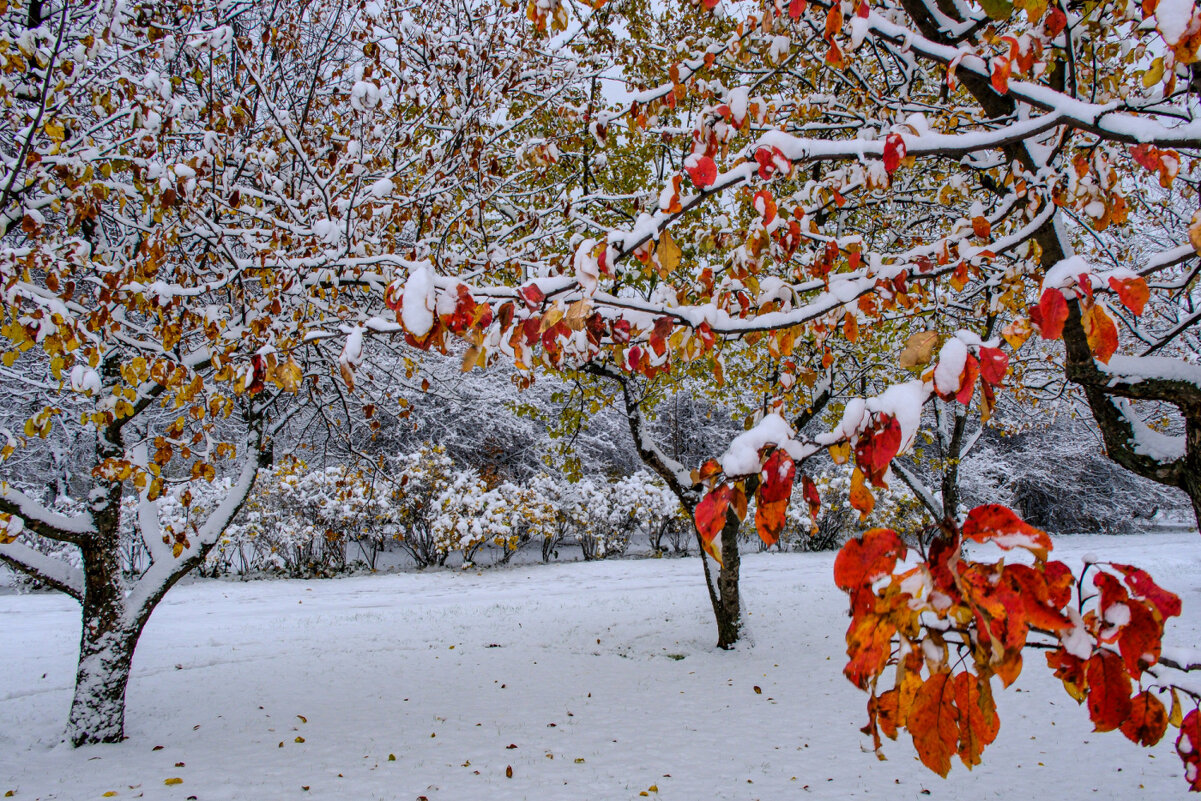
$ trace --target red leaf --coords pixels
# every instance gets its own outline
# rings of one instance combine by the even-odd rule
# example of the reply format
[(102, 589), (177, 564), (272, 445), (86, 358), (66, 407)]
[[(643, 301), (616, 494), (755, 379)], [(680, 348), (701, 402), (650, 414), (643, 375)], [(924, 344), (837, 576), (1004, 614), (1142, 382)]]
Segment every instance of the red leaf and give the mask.
[(1185, 777), (1191, 791), (1201, 792), (1201, 714), (1195, 709), (1185, 716), (1180, 727), (1180, 733), (1176, 742), (1176, 749), (1185, 766)]
[(1143, 143), (1133, 146), (1130, 150), (1134, 161), (1145, 169), (1153, 172), (1158, 170), (1159, 166), (1159, 152), (1157, 147), (1153, 145)]
[(790, 0), (788, 12), (791, 19), (794, 20), (798, 19), (805, 9), (806, 5), (806, 0)]
[(899, 450), (902, 440), (902, 434), (899, 422), (892, 415), (882, 414), (872, 428), (860, 435), (855, 446), (856, 465), (877, 487), (883, 484), (882, 478), (890, 463)]
[(1009, 58), (1003, 57), (995, 57), (992, 62), (992, 68), (991, 83), (993, 88), (1000, 94), (1007, 94), (1008, 90), (1008, 81), (1011, 71), (1011, 63)]
[(1059, 35), (1066, 27), (1067, 19), (1063, 11), (1057, 7), (1053, 7), (1044, 21), (1045, 32), (1049, 40), (1053, 39)]
[(1096, 731), (1110, 731), (1116, 729), (1131, 715), (1131, 682), (1119, 655), (1110, 650), (1099, 650), (1092, 655), (1085, 665), (1085, 672), (1089, 688), (1088, 705), (1090, 719), (1094, 722)]
[(959, 736), (959, 715), (954, 703), (955, 691), (948, 672), (932, 674), (916, 693), (912, 709), (908, 715), (907, 726), (913, 738), (915, 747), (921, 760), (927, 767), (945, 778), (950, 769), (950, 756), (956, 753)]
[(969, 354), (966, 357), (964, 369), (961, 375), (961, 383), (956, 398), (961, 404), (968, 405), (971, 401), (980, 371), (979, 368), (979, 363), (975, 357)]
[(525, 300), (529, 309), (532, 310), (538, 308), (545, 299), (545, 295), (539, 287), (535, 284), (531, 284), (520, 288), (520, 294)]
[(848, 592), (852, 592), (865, 585), (869, 585), (875, 580), (891, 573), (895, 566), (898, 558), (903, 558), (907, 551), (906, 547), (894, 531), (877, 527), (868, 531), (861, 537), (848, 540), (839, 552), (834, 565), (834, 577), (836, 585)]
[[(1036, 308), (1031, 310), (1031, 317), (1039, 324), (1041, 338), (1050, 340), (1057, 339), (1062, 336), (1063, 327), (1068, 315), (1066, 300), (1060, 290), (1053, 288), (1047, 288), (1043, 293)], [(1037, 310), (1037, 318), (1034, 317)]]
[(768, 458), (762, 468), (760, 485), (757, 491), (758, 498), (755, 519), (757, 532), (763, 541), (770, 547), (776, 543), (785, 524), (785, 518), (795, 474), (795, 463), (785, 451), (777, 448)]
[(1119, 297), (1124, 306), (1137, 316), (1142, 314), (1146, 303), (1149, 298), (1149, 292), (1146, 282), (1142, 277), (1122, 278), (1110, 277), (1108, 281), (1109, 285)]
[(707, 156), (694, 154), (685, 161), (685, 170), (695, 185), (702, 188), (710, 186), (715, 182), (717, 173), (716, 166), (713, 160)]
[(1153, 746), (1161, 740), (1166, 730), (1168, 722), (1167, 712), (1162, 702), (1148, 691), (1143, 691), (1133, 698), (1130, 716), (1121, 725), (1121, 732), (1132, 741), (1145, 747)]
[(815, 484), (807, 475), (803, 475), (802, 480), (803, 495), (808, 505), (811, 518), (815, 521), (820, 511), (821, 503), (819, 494)]
[(999, 504), (986, 504), (972, 509), (968, 514), (962, 528), (962, 534), (967, 539), (978, 542), (991, 542), (1006, 550), (1021, 546), (1036, 553), (1052, 550), (1052, 543), (1047, 533), (1024, 522), (1011, 510)]
[(1024, 619), (1029, 626), (1051, 632), (1058, 632), (1072, 628), (1072, 623), (1058, 610), (1063, 604), (1055, 604), (1051, 597), (1051, 592), (1043, 573), (1031, 566), (1020, 564), (1010, 564), (1003, 567), (1003, 574), (1017, 591), (1019, 599), (1024, 609)]
[(981, 347), (979, 352), (980, 374), (986, 382), (998, 386), (1003, 381), (1008, 365), (1008, 356), (1004, 352), (997, 348)]
[(761, 481), (758, 491), (759, 500), (768, 502), (788, 501), (791, 496), (795, 473), (795, 462), (784, 449), (776, 448), (764, 463), (761, 472)]
[(883, 163), (887, 173), (890, 175), (899, 167), (901, 160), (905, 157), (907, 150), (903, 139), (899, 134), (891, 133), (886, 137), (883, 149)]
[(1182, 610), (1180, 598), (1176, 595), (1159, 587), (1147, 572), (1139, 568), (1129, 565), (1117, 563), (1110, 563), (1110, 567), (1122, 573), (1126, 584), (1136, 595), (1149, 601), (1157, 608), (1163, 618), (1179, 616)]
[(1070, 602), (1072, 595), (1072, 589), (1075, 583), (1075, 577), (1067, 566), (1059, 561), (1048, 561), (1043, 568), (1043, 574), (1048, 590), (1048, 596), (1051, 604), (1058, 609), (1063, 607)]
[(758, 147), (753, 155), (759, 165), (758, 172), (760, 178), (767, 181), (776, 173), (781, 171), (786, 175), (791, 171), (791, 163), (779, 148), (773, 146), (769, 147)]

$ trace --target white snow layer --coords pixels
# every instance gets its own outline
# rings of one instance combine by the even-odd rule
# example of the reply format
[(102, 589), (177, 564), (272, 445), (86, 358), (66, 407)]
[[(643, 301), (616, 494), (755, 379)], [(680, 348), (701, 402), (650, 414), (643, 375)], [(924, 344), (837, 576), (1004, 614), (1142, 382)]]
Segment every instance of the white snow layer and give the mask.
[(433, 312), (436, 303), (434, 279), (427, 267), (421, 266), (411, 272), (404, 286), (403, 293), (402, 323), (408, 332), (417, 337), (425, 336), (432, 328), (434, 321)]
[[(745, 554), (742, 564), (742, 592), (752, 644), (720, 652), (698, 559), (621, 560), (472, 571), (432, 571), (311, 581), (200, 581), (173, 589), (151, 619), (139, 645), (128, 695), (126, 742), (75, 750), (61, 743), (79, 639), (79, 606), (56, 594), (0, 595), (0, 774), (0, 791), (21, 799), (128, 799), (361, 799), (500, 800), (659, 799), (663, 801), (782, 799), (917, 799), (1054, 798), (1060, 801), (1187, 797), (1172, 734), (1151, 750), (1134, 746), (1118, 733), (1094, 734), (1085, 709), (1074, 703), (1036, 654), (1031, 656), (1015, 690), (993, 685), (1002, 729), (980, 766), (969, 772), (957, 761), (944, 781), (918, 763), (908, 735), (884, 745), (889, 761), (877, 762), (859, 729), (866, 721), (865, 696), (843, 677), (847, 598), (832, 582), (833, 553)], [(1078, 571), (1082, 552), (1093, 550), (1100, 559), (1140, 564), (1195, 612), (1201, 602), (1201, 536), (1191, 532), (1127, 537), (1059, 537), (1054, 555)], [(1196, 618), (1169, 623), (1167, 641), (1188, 645), (1201, 640)]]

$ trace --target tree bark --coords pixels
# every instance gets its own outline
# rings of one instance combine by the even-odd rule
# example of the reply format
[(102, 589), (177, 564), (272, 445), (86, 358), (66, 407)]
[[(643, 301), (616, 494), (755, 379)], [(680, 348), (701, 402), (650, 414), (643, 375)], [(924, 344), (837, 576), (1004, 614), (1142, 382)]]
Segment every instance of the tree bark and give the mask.
[(74, 745), (120, 742), (124, 737), (125, 696), (133, 655), (141, 627), (137, 624), (131, 629), (126, 612), (125, 589), (120, 567), (119, 552), (120, 483), (111, 482), (116, 499), (109, 498), (94, 512), (97, 534), (81, 545), (85, 584), (82, 602), (82, 628), (75, 690), (69, 715), (68, 738)]
[(718, 631), (717, 647), (726, 650), (733, 648), (740, 638), (742, 625), (741, 615), (739, 581), (740, 575), (740, 557), (738, 545), (738, 535), (742, 522), (732, 510), (727, 510), (726, 520), (721, 535), (721, 550), (723, 565), (718, 574), (717, 583), (717, 595), (712, 600)]

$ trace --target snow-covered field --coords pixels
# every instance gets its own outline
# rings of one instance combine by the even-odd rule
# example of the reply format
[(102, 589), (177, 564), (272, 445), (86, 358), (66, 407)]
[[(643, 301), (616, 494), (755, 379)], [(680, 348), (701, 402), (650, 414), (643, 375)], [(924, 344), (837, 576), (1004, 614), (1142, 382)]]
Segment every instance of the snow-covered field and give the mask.
[[(887, 762), (863, 750), (864, 697), (842, 677), (846, 601), (831, 580), (832, 553), (746, 556), (743, 579), (751, 643), (732, 653), (713, 649), (715, 636), (698, 559), (624, 560), (464, 572), (435, 571), (317, 581), (201, 582), (173, 590), (154, 615), (139, 645), (128, 700), (126, 743), (74, 750), (59, 743), (68, 708), (79, 621), (74, 603), (52, 595), (0, 595), (0, 793), (23, 799), (161, 798), (166, 799), (508, 799), (710, 799), (879, 798), (1185, 798), (1181, 766), (1168, 739), (1152, 750), (1139, 749), (1117, 733), (1098, 734), (1034, 653), (1018, 686), (997, 694), (1003, 728), (973, 773), (957, 762), (946, 782), (922, 768), (906, 740), (886, 744)], [(1083, 554), (1140, 564), (1184, 599), (1186, 622), (1169, 626), (1170, 643), (1193, 647), (1201, 638), (1201, 536), (1183, 533), (1123, 538), (1084, 536), (1059, 539), (1056, 554), (1076, 565)]]

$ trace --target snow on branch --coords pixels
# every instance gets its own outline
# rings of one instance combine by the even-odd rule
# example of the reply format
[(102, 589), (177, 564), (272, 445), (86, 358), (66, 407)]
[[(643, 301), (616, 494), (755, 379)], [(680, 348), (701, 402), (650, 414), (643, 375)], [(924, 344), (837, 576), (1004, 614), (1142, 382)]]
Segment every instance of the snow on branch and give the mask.
[(39, 535), (65, 542), (78, 543), (96, 532), (91, 513), (87, 511), (72, 517), (53, 512), (38, 502), (21, 492), (9, 486), (2, 486), (0, 490), (0, 512), (18, 516), (24, 521), (24, 526)]
[(77, 600), (82, 601), (85, 583), (82, 571), (67, 564), (60, 560), (42, 553), (18, 541), (0, 544), (0, 560), (20, 571)]

